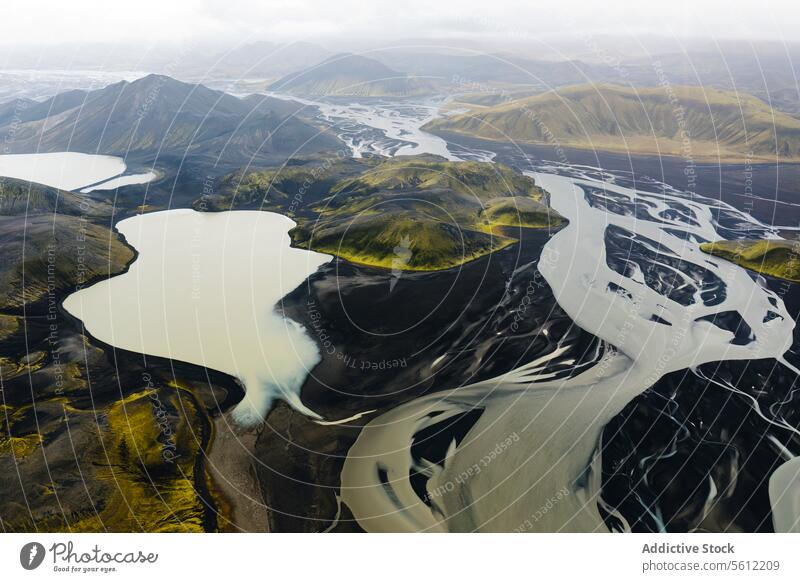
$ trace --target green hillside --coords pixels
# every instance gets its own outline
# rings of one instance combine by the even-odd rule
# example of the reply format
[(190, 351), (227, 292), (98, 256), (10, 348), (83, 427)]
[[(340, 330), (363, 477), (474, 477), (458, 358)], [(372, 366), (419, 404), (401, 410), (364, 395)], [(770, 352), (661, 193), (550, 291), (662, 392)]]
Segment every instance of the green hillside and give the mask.
[(502, 165), (476, 162), (450, 162), (435, 156), (372, 158), (234, 174), (222, 179), (216, 194), (202, 197), (195, 202), (195, 208), (209, 210), (255, 208), (278, 211), (292, 216), (299, 224), (290, 232), (294, 244), (300, 247), (334, 255), (350, 261), (377, 267), (406, 270), (438, 270), (457, 266), (515, 243), (513, 228), (503, 231), (504, 227), (546, 228), (560, 226), (564, 220), (544, 204), (545, 194), (532, 179)]
[(84, 222), (78, 217), (59, 215), (38, 214), (33, 216), (0, 216), (0, 230), (3, 234), (0, 244), (3, 254), (14, 260), (4, 261), (0, 267), (0, 309), (19, 309), (25, 304), (35, 303), (47, 297), (50, 285), (55, 285), (55, 290), (70, 290), (97, 277), (122, 271), (133, 259), (134, 253), (120, 238), (117, 234), (102, 226)]
[(722, 258), (754, 271), (793, 282), (800, 283), (800, 242), (783, 240), (738, 240), (736, 241), (719, 241), (701, 244), (701, 249), (705, 252)]
[(331, 194), (356, 195), (363, 196), (382, 191), (401, 191), (446, 189), (466, 198), (486, 200), (502, 195), (515, 195), (526, 196), (539, 200), (544, 192), (534, 184), (533, 180), (502, 165), (477, 162), (458, 162), (438, 161), (432, 157), (426, 158), (394, 158), (381, 164), (372, 171), (341, 182), (331, 190)]
[(412, 212), (393, 212), (384, 214), (355, 216), (338, 219), (323, 220), (319, 223), (306, 223), (294, 229), (291, 233), (295, 245), (320, 252), (334, 255), (352, 262), (391, 269), (431, 271), (454, 267), (515, 243), (514, 239), (464, 228), (459, 225), (417, 216)]
[(492, 226), (504, 226), (534, 228), (544, 228), (564, 223), (563, 218), (541, 202), (531, 198), (517, 197), (492, 198), (487, 204), (481, 216), (485, 224)]
[(800, 161), (800, 120), (772, 109), (759, 99), (746, 94), (701, 87), (670, 87), (630, 88), (612, 85), (580, 85), (487, 107), (476, 107), (467, 112), (433, 121), (425, 126), (427, 131), (459, 133), (490, 140), (515, 141), (585, 149), (627, 152), (637, 154), (666, 155), (706, 159), (742, 160), (747, 159)]
[(17, 309), (40, 301), (51, 292), (68, 290), (99, 276), (121, 271), (133, 258), (133, 252), (116, 233), (104, 226), (111, 214), (111, 206), (107, 202), (46, 186), (21, 180), (2, 178), (0, 184), (0, 247), (4, 260), (0, 265), (0, 309)]

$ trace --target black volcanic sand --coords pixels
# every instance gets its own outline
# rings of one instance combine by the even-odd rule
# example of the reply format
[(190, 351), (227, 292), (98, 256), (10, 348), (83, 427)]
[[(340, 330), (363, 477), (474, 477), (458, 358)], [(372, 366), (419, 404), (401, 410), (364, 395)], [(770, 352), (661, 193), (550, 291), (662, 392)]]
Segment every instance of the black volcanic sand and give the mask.
[[(334, 495), (344, 452), (358, 435), (358, 427), (380, 412), (426, 392), (440, 390), (497, 375), (552, 349), (538, 332), (553, 325), (553, 337), (574, 337), (575, 330), (558, 306), (534, 266), (548, 234), (528, 230), (520, 244), (455, 270), (436, 273), (404, 273), (398, 279), (388, 272), (337, 261), (323, 268), (283, 302), (286, 314), (305, 325), (319, 345), (324, 357), (303, 386), (303, 401), (327, 419), (342, 419), (362, 411), (378, 409), (347, 426), (321, 427), (280, 405), (269, 418), (269, 438), (265, 430), (257, 445), (262, 489), (272, 509), (271, 529), (278, 531), (319, 531), (338, 510)], [(787, 431), (772, 428), (754, 412), (749, 400), (684, 370), (667, 376), (631, 404), (607, 427), (604, 436), (604, 497), (637, 531), (706, 529), (712, 531), (763, 531), (771, 528), (766, 479), (779, 461), (774, 448), (763, 439), (770, 430), (780, 441), (787, 441)], [(627, 180), (652, 192), (654, 179), (724, 201), (769, 223), (778, 211), (784, 224), (795, 224), (795, 207), (744, 196), (745, 181), (752, 180), (754, 194), (786, 201), (798, 198), (798, 166), (696, 166), (692, 183), (683, 161), (568, 151), (568, 162), (630, 173)], [(771, 362), (728, 362), (707, 366), (708, 377), (723, 377), (748, 394), (764, 386), (773, 404), (785, 397), (795, 378)], [(531, 169), (530, 159), (558, 159), (552, 149), (507, 145), (471, 140), (463, 145), (498, 151), (498, 161), (523, 169)], [(524, 320), (513, 327), (515, 310), (531, 282), (536, 290)], [(772, 280), (792, 313), (799, 313), (792, 302), (796, 287)], [(703, 517), (712, 474), (722, 499)], [(575, 347), (582, 356), (591, 351), (591, 336), (581, 331)], [(358, 530), (343, 507), (336, 531)], [(656, 523), (640, 501), (661, 511), (664, 524)], [(503, 287), (516, 267), (532, 263), (513, 275), (507, 296)], [(433, 361), (444, 354), (444, 360), (433, 370)], [(649, 454), (654, 460), (639, 464)], [(675, 446), (675, 455), (664, 455)]]
[[(444, 389), (501, 373), (550, 349), (536, 333), (550, 324), (561, 330), (552, 337), (570, 337), (575, 332), (547, 289), (534, 294), (529, 326), (509, 332), (515, 299), (505, 301), (501, 284), (516, 267), (536, 259), (547, 234), (528, 232), (521, 245), (471, 263), (461, 269), (433, 274), (403, 274), (391, 290), (392, 274), (338, 261), (324, 268), (283, 302), (287, 315), (304, 324), (318, 341), (324, 357), (303, 387), (303, 401), (327, 418), (340, 419), (365, 410), (378, 409), (348, 426), (321, 427), (280, 405), (269, 418), (270, 437), (260, 439), (257, 448), (260, 459), (273, 469), (280, 467), (281, 475), (264, 467), (259, 471), (264, 494), (274, 510), (270, 528), (281, 531), (325, 529), (338, 509), (334, 495), (344, 452), (357, 436), (359, 426), (384, 410), (425, 392)], [(776, 427), (757, 414), (749, 397), (755, 398), (767, 417), (800, 426), (794, 374), (773, 360), (713, 363), (702, 367), (699, 376), (687, 370), (669, 374), (626, 407), (604, 430), (603, 499), (618, 509), (635, 531), (770, 531), (772, 527), (767, 487), (768, 477), (781, 460), (768, 435), (796, 450), (800, 444), (790, 431)], [(725, 201), (769, 223), (796, 224), (795, 207), (745, 196), (745, 181), (753, 180), (753, 192), (787, 202), (798, 198), (797, 166), (703, 166), (695, 167), (695, 192)], [(683, 162), (580, 152), (569, 152), (569, 162), (630, 172), (652, 191), (651, 177), (675, 187), (693, 189)], [(768, 280), (795, 318), (800, 312), (800, 287), (779, 281)], [(517, 302), (537, 275), (533, 265), (515, 274), (510, 289)], [(497, 160), (525, 170), (528, 161), (509, 145)], [(359, 530), (344, 506), (335, 531)], [(575, 346), (585, 356), (592, 341), (583, 331)], [(717, 490), (716, 502), (706, 509), (711, 477)], [(387, 365), (386, 370), (374, 369), (376, 346)], [(721, 387), (705, 378), (732, 384), (741, 394)], [(431, 369), (432, 361), (445, 353), (442, 366)], [(609, 527), (619, 526), (615, 517), (605, 515)], [(498, 144), (470, 143), (485, 150)], [(540, 149), (538, 158), (555, 158)], [(800, 359), (789, 353), (788, 357), (796, 366)], [(403, 366), (387, 367), (398, 360)]]
[[(768, 493), (768, 478), (783, 461), (769, 436), (796, 451), (800, 441), (790, 430), (772, 425), (757, 413), (750, 398), (754, 398), (767, 418), (784, 420), (794, 427), (800, 426), (800, 418), (795, 374), (771, 359), (747, 361), (726, 361), (701, 366), (702, 377), (686, 370), (669, 374), (632, 402), (605, 429), (603, 439), (603, 498), (624, 515), (634, 531), (675, 531), (750, 532), (773, 531)], [(715, 500), (706, 511), (705, 505), (711, 491), (709, 475), (717, 492)], [(742, 394), (723, 388), (705, 378), (729, 383)], [(663, 520), (660, 525), (653, 517), (657, 509)], [(606, 515), (608, 525), (613, 527), (617, 520)]]
[[(768, 493), (769, 475), (784, 461), (769, 436), (795, 452), (800, 446), (800, 440), (792, 431), (773, 422), (800, 428), (800, 394), (797, 375), (774, 359), (746, 361), (725, 361), (703, 365), (697, 374), (687, 370), (670, 373), (629, 404), (603, 431), (603, 499), (622, 514), (634, 531), (773, 531)], [(651, 178), (687, 191), (726, 202), (768, 224), (796, 226), (800, 223), (800, 165), (785, 164), (732, 165), (696, 164), (679, 159), (646, 157), (491, 142), (446, 135), (462, 146), (496, 151), (498, 160), (520, 169), (529, 169), (547, 159), (595, 167), (626, 174), (625, 185), (655, 192)], [(800, 286), (766, 276), (765, 283), (779, 295), (795, 321), (800, 315)], [(607, 513), (603, 514), (611, 529), (623, 527), (617, 518)], [(784, 356), (796, 367), (800, 366), (800, 357), (793, 349)], [(711, 490), (710, 479), (714, 481), (716, 499), (706, 506)], [(795, 329), (794, 346), (800, 341), (800, 330)], [(737, 236), (758, 235), (740, 231)], [(734, 387), (727, 390), (718, 383)]]
[[(772, 532), (771, 510), (768, 493), (769, 476), (783, 461), (770, 436), (791, 450), (800, 449), (800, 439), (792, 431), (769, 422), (756, 411), (753, 401), (767, 419), (800, 428), (800, 394), (797, 375), (775, 360), (723, 361), (700, 366), (700, 376), (687, 369), (663, 376), (655, 385), (633, 401), (606, 427), (603, 437), (603, 499), (625, 516), (634, 531), (666, 531)], [(789, 313), (796, 321), (800, 313), (800, 286), (772, 278), (764, 278), (766, 284), (782, 298)], [(705, 508), (710, 491), (710, 476), (718, 493), (715, 502)], [(800, 366), (800, 358), (794, 349), (784, 356), (796, 367)], [(795, 327), (794, 347), (800, 344), (800, 328)], [(607, 525), (612, 528), (619, 522), (606, 514)], [(722, 387), (710, 380), (733, 386), (737, 392)], [(656, 508), (662, 517), (660, 524), (653, 518)]]
[(726, 202), (768, 224), (794, 226), (800, 225), (800, 164), (770, 163), (744, 164), (717, 164), (665, 156), (657, 157), (563, 148), (539, 145), (494, 142), (443, 132), (441, 136), (448, 141), (466, 148), (493, 151), (498, 155), (495, 160), (523, 170), (530, 170), (533, 163), (548, 161), (596, 167), (610, 171), (630, 173), (633, 180), (647, 182), (648, 178), (663, 182), (676, 188)]
[(393, 405), (431, 391), (455, 387), (497, 376), (551, 351), (556, 341), (574, 345), (577, 352), (564, 357), (582, 360), (595, 339), (575, 326), (557, 304), (537, 267), (542, 247), (549, 237), (547, 231), (521, 230), (522, 243), (457, 268), (433, 273), (398, 272), (355, 265), (344, 261), (335, 261), (321, 268), (305, 285), (283, 299), (284, 314), (304, 325), (320, 344), (323, 360), (311, 373), (301, 391), (304, 403), (327, 418), (343, 418), (357, 412)]
[[(553, 361), (549, 369), (565, 377), (589, 367), (597, 353), (597, 339), (574, 325), (556, 304), (551, 291), (536, 267), (549, 234), (545, 231), (527, 230), (513, 234), (522, 238), (521, 243), (454, 269), (432, 273), (398, 273), (336, 261), (322, 268), (282, 301), (285, 314), (304, 325), (320, 345), (323, 361), (313, 369), (302, 389), (302, 402), (328, 420), (346, 419), (360, 412), (374, 411), (343, 426), (321, 426), (281, 404), (271, 412), (256, 445), (263, 496), (272, 510), (271, 531), (318, 531), (327, 527), (338, 509), (335, 500), (343, 458), (358, 434), (359, 427), (384, 411), (426, 393), (444, 390), (495, 377), (552, 351), (558, 342), (572, 347), (560, 358)], [(358, 528), (342, 514), (337, 532)], [(563, 364), (573, 358), (578, 365)]]

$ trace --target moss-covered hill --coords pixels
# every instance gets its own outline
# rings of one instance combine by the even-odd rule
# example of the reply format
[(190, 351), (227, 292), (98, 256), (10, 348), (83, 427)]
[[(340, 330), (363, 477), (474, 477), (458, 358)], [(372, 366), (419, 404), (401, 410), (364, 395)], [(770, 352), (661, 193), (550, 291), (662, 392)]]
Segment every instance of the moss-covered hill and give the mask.
[(395, 159), (372, 158), (236, 174), (227, 177), (220, 182), (217, 194), (204, 196), (194, 204), (199, 209), (260, 208), (290, 214), (299, 224), (290, 234), (295, 245), (367, 265), (402, 270), (436, 270), (454, 267), (515, 243), (513, 228), (544, 228), (561, 225), (564, 220), (545, 205), (545, 194), (532, 179), (502, 165), (473, 162), (449, 162), (433, 155)]
[(516, 194), (541, 200), (543, 192), (532, 179), (516, 172), (504, 165), (475, 162), (452, 162), (440, 160), (433, 156), (422, 156), (415, 158), (394, 158), (378, 164), (374, 168), (348, 180), (340, 181), (330, 192), (334, 195), (339, 194), (365, 196), (384, 191), (414, 191), (447, 190), (466, 200), (478, 199), (483, 201), (500, 196)]
[(656, 87), (634, 88), (611, 85), (580, 85), (487, 107), (477, 106), (465, 113), (436, 120), (425, 126), (427, 131), (459, 133), (491, 140), (526, 142), (584, 149), (614, 151), (636, 154), (665, 155), (732, 161), (750, 159), (800, 161), (800, 120), (775, 110), (761, 100), (746, 94), (701, 87)]
[(701, 244), (701, 249), (705, 252), (722, 258), (754, 271), (793, 282), (800, 283), (800, 242), (783, 240), (738, 240), (736, 241), (720, 241)]
[(516, 197), (505, 197), (492, 199), (487, 202), (481, 217), (484, 223), (489, 226), (505, 226), (529, 228), (546, 228), (550, 226), (556, 226), (564, 222), (563, 218), (541, 201), (532, 198)]

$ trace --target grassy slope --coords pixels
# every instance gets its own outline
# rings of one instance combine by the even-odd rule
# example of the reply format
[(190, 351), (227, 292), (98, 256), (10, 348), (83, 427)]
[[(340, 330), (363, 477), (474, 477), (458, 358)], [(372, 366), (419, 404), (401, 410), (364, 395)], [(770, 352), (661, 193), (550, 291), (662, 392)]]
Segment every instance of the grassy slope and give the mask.
[[(492, 107), (476, 108), (466, 113), (434, 121), (425, 126), (425, 130), (461, 133), (486, 139), (546, 144), (577, 148), (717, 159), (742, 160), (751, 152), (754, 159), (776, 159), (800, 161), (800, 120), (774, 110), (758, 99), (746, 94), (694, 87), (671, 87), (672, 93), (661, 87), (635, 89), (609, 85), (586, 86), (582, 85), (505, 103)], [(683, 127), (691, 138), (689, 146), (683, 143)]]
[(324, 253), (335, 255), (352, 262), (391, 269), (428, 271), (454, 267), (513, 244), (515, 240), (504, 236), (481, 232), (436, 220), (420, 219), (409, 213), (393, 213), (357, 217), (336, 221), (324, 221), (318, 225), (312, 224), (296, 228), (292, 232), (293, 242), (298, 246)]
[(705, 252), (725, 259), (744, 267), (760, 273), (794, 282), (800, 283), (800, 243), (796, 241), (774, 240), (744, 240), (742, 241), (720, 241), (702, 244), (701, 249)]
[(364, 195), (381, 191), (395, 191), (428, 190), (438, 188), (446, 188), (465, 198), (484, 200), (512, 193), (531, 197), (539, 201), (542, 197), (544, 192), (534, 184), (533, 180), (499, 164), (490, 164), (478, 162), (455, 162), (441, 161), (431, 156), (424, 156), (420, 158), (394, 158), (381, 163), (371, 171), (362, 174), (350, 180), (343, 181), (331, 190), (332, 194), (351, 194)]
[(224, 177), (219, 183), (216, 194), (202, 196), (193, 204), (196, 210), (220, 211), (236, 209), (278, 209), (285, 214), (294, 215), (296, 210), (301, 209), (310, 200), (315, 200), (328, 193), (338, 180), (350, 175), (354, 170), (353, 164), (341, 162), (314, 166), (287, 167), (247, 172), (236, 172)]
[(481, 216), (485, 224), (490, 227), (503, 226), (535, 228), (543, 228), (560, 225), (564, 222), (563, 218), (541, 202), (529, 198), (517, 197), (491, 199), (487, 204)]
[(134, 257), (133, 251), (112, 231), (96, 222), (106, 222), (112, 210), (108, 202), (42, 185), (3, 177), (0, 181), (0, 250), (5, 260), (0, 263), (0, 309), (20, 309), (24, 303), (33, 304), (47, 297), (49, 287), (54, 293), (67, 290), (98, 276), (121, 271)]
[(531, 179), (501, 165), (472, 162), (449, 162), (434, 156), (408, 158), (352, 160), (319, 167), (299, 167), (232, 175), (222, 180), (218, 194), (200, 199), (194, 206), (200, 209), (259, 208), (287, 213), (297, 220), (298, 225), (291, 233), (294, 245), (338, 256), (351, 261), (377, 267), (406, 270), (436, 270), (454, 267), (517, 242), (496, 228), (504, 226), (542, 228), (561, 224), (563, 220), (541, 203), (545, 194)]
[(214, 193), (198, 199), (193, 206), (199, 210), (220, 210), (254, 208), (287, 214), (299, 223), (290, 234), (295, 245), (370, 266), (408, 270), (436, 270), (454, 267), (517, 242), (497, 226), (541, 228), (560, 225), (563, 220), (542, 203), (545, 194), (532, 179), (502, 165), (473, 162), (449, 162), (435, 156), (419, 156), (387, 159), (377, 158), (338, 161), (233, 174), (222, 179)]

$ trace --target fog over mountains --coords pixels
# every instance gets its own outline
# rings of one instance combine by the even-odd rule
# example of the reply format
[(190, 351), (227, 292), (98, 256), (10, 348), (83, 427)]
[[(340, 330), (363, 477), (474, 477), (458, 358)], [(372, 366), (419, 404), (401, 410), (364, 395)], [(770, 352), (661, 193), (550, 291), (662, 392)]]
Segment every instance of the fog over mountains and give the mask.
[(428, 94), (434, 92), (433, 86), (425, 80), (417, 79), (390, 68), (376, 59), (348, 53), (343, 53), (332, 57), (318, 64), (286, 76), (271, 85), (270, 89), (274, 91), (292, 93), (303, 95), (326, 95), (378, 97), (385, 96), (396, 96), (401, 97)]

